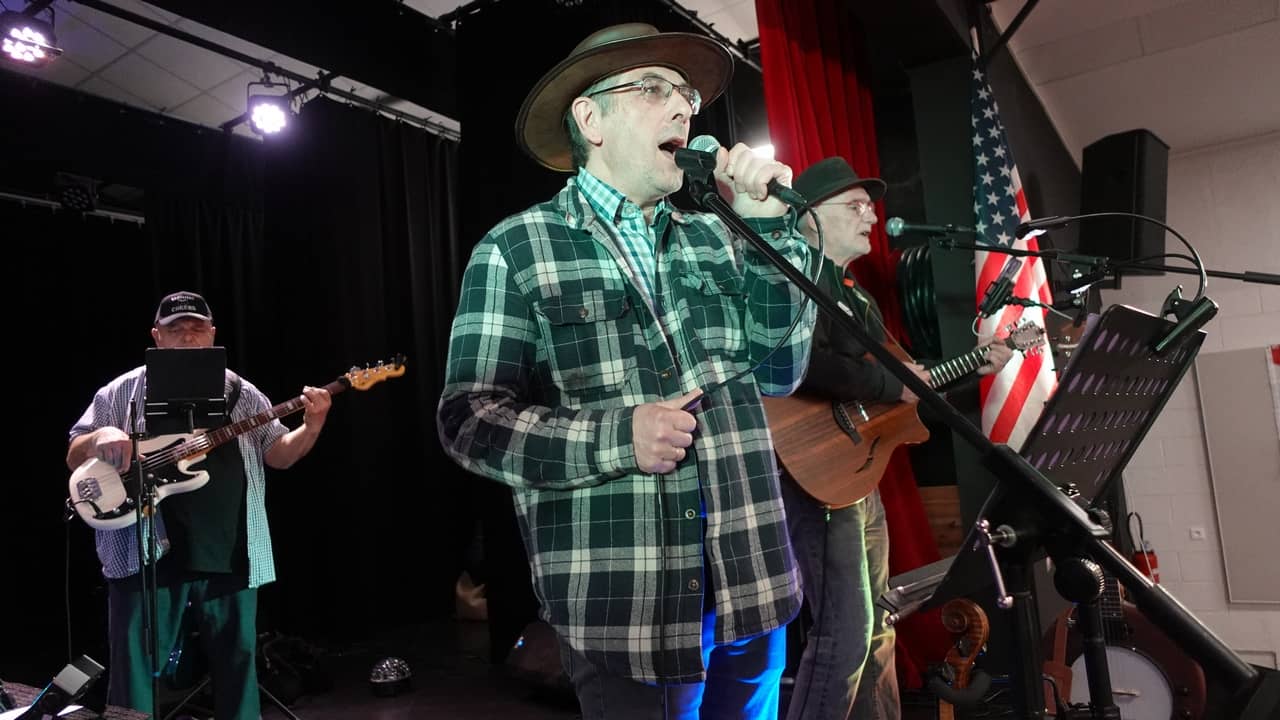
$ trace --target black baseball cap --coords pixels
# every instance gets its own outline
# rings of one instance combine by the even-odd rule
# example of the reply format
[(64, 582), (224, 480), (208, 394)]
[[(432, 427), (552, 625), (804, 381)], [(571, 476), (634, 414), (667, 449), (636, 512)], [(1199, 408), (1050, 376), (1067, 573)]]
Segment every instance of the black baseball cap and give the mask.
[(166, 325), (179, 318), (190, 317), (212, 321), (212, 314), (208, 304), (202, 296), (196, 293), (187, 291), (179, 291), (171, 294), (162, 299), (156, 311), (155, 324), (159, 326)]

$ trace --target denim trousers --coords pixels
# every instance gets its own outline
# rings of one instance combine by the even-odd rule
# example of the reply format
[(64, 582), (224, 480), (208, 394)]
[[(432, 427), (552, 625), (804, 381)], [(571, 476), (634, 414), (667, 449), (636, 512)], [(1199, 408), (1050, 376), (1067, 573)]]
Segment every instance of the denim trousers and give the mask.
[(706, 678), (705, 682), (661, 685), (645, 683), (606, 672), (559, 638), (562, 664), (579, 700), (582, 720), (773, 720), (778, 717), (780, 680), (785, 666), (786, 628), (779, 628), (761, 635), (718, 646), (714, 641), (715, 613), (709, 609), (703, 617), (702, 649)]
[(786, 720), (895, 720), (902, 715), (893, 658), (895, 637), (894, 628), (885, 625), (885, 613), (874, 606), (874, 600), (887, 589), (889, 544), (884, 510), (878, 490), (854, 505), (829, 512), (784, 474), (782, 485), (790, 535), (801, 572), (806, 602), (812, 619), (797, 670)]

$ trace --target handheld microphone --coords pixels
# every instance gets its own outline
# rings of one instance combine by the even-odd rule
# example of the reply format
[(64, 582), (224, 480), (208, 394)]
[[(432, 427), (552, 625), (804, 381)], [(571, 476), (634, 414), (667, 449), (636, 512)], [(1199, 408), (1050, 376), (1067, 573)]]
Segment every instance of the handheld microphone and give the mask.
[(931, 235), (945, 235), (956, 233), (978, 234), (977, 230), (970, 227), (951, 224), (943, 225), (934, 225), (908, 222), (900, 217), (892, 217), (885, 222), (885, 232), (892, 237), (898, 237), (907, 233), (921, 233)]
[[(717, 152), (721, 146), (718, 140), (710, 135), (699, 135), (690, 140), (687, 148), (677, 148), (673, 153), (678, 167), (687, 172), (705, 176), (715, 169), (717, 164)], [(809, 202), (797, 191), (780, 183), (775, 179), (771, 179), (767, 185), (769, 194), (796, 208), (806, 208)]]

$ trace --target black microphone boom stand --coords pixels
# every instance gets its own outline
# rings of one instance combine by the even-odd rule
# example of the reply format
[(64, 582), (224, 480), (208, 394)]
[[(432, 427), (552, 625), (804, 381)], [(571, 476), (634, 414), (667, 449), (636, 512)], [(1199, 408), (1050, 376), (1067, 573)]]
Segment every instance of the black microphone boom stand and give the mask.
[[(750, 228), (718, 193), (711, 176), (713, 168), (685, 169), (687, 186), (694, 201), (719, 217), (766, 258), (836, 323), (918, 396), (919, 402), (929, 407), (937, 417), (979, 451), (984, 465), (1000, 480), (984, 506), (984, 512), (998, 504), (1012, 507), (1011, 515), (1023, 518), (989, 532), (986, 548), (993, 576), (1001, 589), (1002, 605), (1012, 608), (1019, 661), (1012, 693), (1024, 719), (1044, 718), (1039, 629), (1032, 604), (1029, 562), (1038, 541), (1019, 539), (1017, 531), (1046, 526), (1069, 538), (1080, 550), (1112, 573), (1134, 595), (1136, 604), (1186, 650), (1196, 657), (1238, 697), (1249, 703), (1248, 720), (1267, 718), (1280, 677), (1274, 673), (1260, 681), (1258, 671), (1241, 659), (1160, 586), (1154, 585), (1103, 539), (1110, 534), (1024, 458), (1006, 445), (995, 445), (985, 435), (877, 341), (873, 340), (866, 329)], [(1017, 503), (997, 503), (1013, 496)], [(1001, 558), (997, 558), (996, 545), (1001, 546)]]
[[(150, 682), (152, 714), (159, 712), (159, 678), (160, 674), (158, 624), (158, 605), (157, 556), (155, 485), (154, 476), (145, 472), (140, 453), (140, 442), (147, 434), (139, 428), (138, 408), (141, 404), (136, 396), (130, 404), (129, 425), (134, 481), (135, 543), (139, 575), (141, 606), (141, 621)], [(144, 386), (146, 376), (144, 371), (143, 378), (136, 387), (139, 394)]]

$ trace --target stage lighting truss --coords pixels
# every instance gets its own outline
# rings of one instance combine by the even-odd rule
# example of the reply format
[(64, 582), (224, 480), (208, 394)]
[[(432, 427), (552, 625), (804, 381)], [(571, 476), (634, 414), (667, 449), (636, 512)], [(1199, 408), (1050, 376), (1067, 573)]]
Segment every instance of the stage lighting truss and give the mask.
[(285, 129), (294, 116), (294, 98), (288, 85), (265, 80), (249, 83), (247, 90), (246, 112), (248, 116), (251, 129), (256, 133), (265, 137), (278, 134)]
[(54, 45), (56, 41), (53, 30), (53, 9), (49, 8), (49, 21), (40, 20), (20, 12), (10, 11), (0, 12), (0, 51), (6, 61), (32, 67), (43, 67), (64, 51)]

